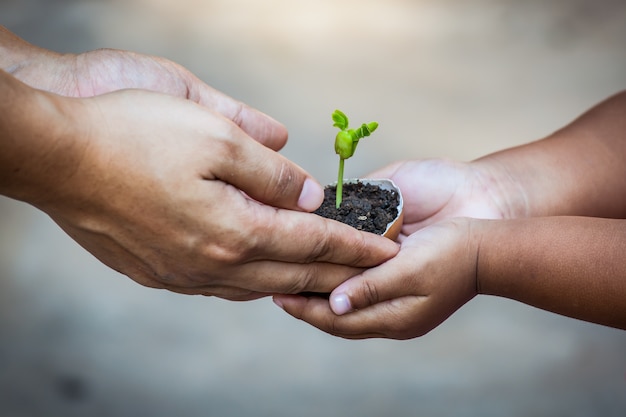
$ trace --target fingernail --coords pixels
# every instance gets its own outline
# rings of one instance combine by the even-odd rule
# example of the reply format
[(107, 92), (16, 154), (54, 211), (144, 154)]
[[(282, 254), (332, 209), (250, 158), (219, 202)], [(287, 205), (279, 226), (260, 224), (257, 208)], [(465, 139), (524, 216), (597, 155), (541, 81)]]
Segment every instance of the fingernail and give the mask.
[(284, 309), (284, 307), (282, 301), (283, 300), (280, 300), (275, 297), (273, 297), (273, 301), (276, 305), (282, 309)]
[(334, 313), (338, 315), (342, 315), (352, 310), (351, 304), (347, 294), (343, 293), (336, 294), (338, 295), (333, 295), (330, 300), (330, 306)]
[(322, 187), (318, 183), (311, 179), (307, 178), (304, 183), (298, 202), (298, 207), (306, 211), (313, 211), (317, 209), (322, 204), (324, 197), (324, 192)]

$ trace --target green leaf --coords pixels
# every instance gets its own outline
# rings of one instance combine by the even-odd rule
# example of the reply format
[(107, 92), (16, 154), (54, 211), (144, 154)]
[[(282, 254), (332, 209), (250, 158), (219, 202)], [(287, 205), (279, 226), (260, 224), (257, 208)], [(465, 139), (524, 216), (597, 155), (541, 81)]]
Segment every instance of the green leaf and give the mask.
[(335, 110), (332, 115), (332, 118), (334, 122), (333, 126), (343, 130), (347, 129), (349, 122), (348, 118), (344, 113), (339, 110)]
[(370, 122), (372, 123), (365, 124), (365, 123), (361, 125), (362, 126), (355, 130), (350, 128), (350, 132), (353, 132), (353, 135), (357, 140), (366, 137), (370, 136), (372, 132), (374, 132), (378, 126), (378, 123), (374, 122)]

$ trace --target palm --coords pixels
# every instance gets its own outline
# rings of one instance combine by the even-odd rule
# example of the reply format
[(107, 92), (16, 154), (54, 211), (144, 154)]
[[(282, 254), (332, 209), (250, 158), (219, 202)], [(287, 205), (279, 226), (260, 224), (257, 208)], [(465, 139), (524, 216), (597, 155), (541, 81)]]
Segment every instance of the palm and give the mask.
[(444, 219), (459, 217), (488, 218), (493, 219), (504, 218), (503, 211), (498, 198), (490, 188), (486, 174), (478, 171), (469, 164), (453, 162), (441, 159), (432, 159), (397, 163), (371, 174), (372, 177), (387, 177), (393, 180), (403, 192), (405, 214), (402, 235), (407, 236), (428, 225)]

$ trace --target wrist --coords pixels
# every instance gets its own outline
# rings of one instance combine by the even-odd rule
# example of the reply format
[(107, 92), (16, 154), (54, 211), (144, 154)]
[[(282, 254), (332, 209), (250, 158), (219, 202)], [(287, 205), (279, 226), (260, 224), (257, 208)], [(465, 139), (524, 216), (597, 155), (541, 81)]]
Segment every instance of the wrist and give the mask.
[(36, 206), (43, 204), (57, 193), (59, 185), (69, 178), (80, 157), (81, 135), (75, 131), (77, 124), (72, 121), (74, 117), (73, 113), (79, 103), (75, 100), (62, 97), (29, 87), (6, 73), (0, 71), (0, 90), (6, 98), (0, 106), (0, 184), (0, 193), (11, 198), (27, 202)]
[(24, 83), (32, 87), (49, 91), (61, 91), (64, 86), (54, 84), (62, 84), (66, 78), (67, 73), (72, 71), (72, 61), (76, 55), (70, 54), (62, 54), (32, 45), (0, 25), (0, 70), (3, 70)]
[(470, 165), (478, 177), (497, 207), (498, 207), (503, 219), (525, 218), (531, 216), (531, 209), (527, 189), (526, 191), (525, 186), (507, 165), (494, 156), (490, 155), (471, 162)]

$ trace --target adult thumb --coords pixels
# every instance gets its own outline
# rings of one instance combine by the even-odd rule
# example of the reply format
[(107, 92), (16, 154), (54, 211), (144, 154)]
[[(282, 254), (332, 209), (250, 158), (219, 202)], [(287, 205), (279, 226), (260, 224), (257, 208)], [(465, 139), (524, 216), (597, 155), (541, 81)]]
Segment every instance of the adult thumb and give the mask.
[(232, 185), (244, 192), (250, 197), (265, 204), (277, 207), (305, 211), (313, 211), (320, 206), (324, 198), (324, 192), (322, 186), (309, 174), (305, 170), (278, 153), (264, 146), (249, 137), (236, 141), (237, 148), (228, 153), (233, 159), (229, 160), (224, 160), (215, 173), (219, 179)]

